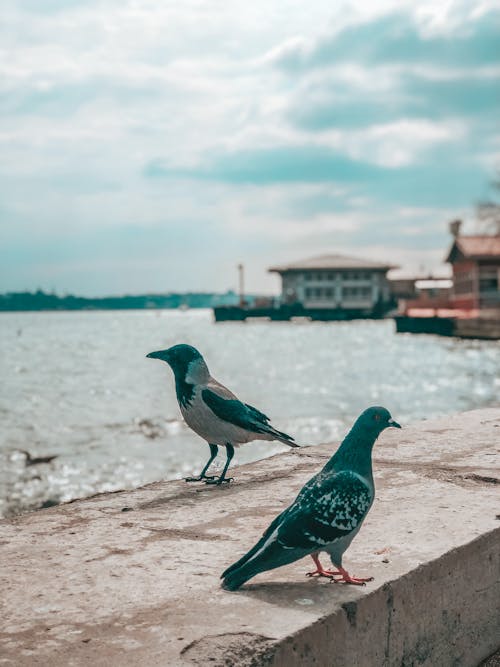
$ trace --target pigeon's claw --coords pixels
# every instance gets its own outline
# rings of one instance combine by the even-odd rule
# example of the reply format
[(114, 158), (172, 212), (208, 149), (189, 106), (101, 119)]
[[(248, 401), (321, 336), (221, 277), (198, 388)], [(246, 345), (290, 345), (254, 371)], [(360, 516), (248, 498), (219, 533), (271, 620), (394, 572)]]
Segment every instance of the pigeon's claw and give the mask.
[(342, 577), (338, 579), (334, 579), (335, 583), (342, 583), (354, 585), (360, 585), (364, 586), (368, 582), (373, 581), (374, 577), (362, 578), (354, 577), (350, 575), (345, 569), (339, 567), (339, 573)]
[(332, 571), (324, 569), (319, 559), (319, 554), (314, 552), (311, 556), (316, 566), (316, 570), (306, 573), (306, 576), (311, 577), (324, 577), (329, 579), (335, 582), (334, 576), (341, 574), (340, 570)]
[(335, 582), (334, 576), (340, 574), (338, 571), (332, 571), (321, 569), (317, 569), (311, 572), (307, 572), (306, 575), (308, 577), (324, 577), (334, 581)]

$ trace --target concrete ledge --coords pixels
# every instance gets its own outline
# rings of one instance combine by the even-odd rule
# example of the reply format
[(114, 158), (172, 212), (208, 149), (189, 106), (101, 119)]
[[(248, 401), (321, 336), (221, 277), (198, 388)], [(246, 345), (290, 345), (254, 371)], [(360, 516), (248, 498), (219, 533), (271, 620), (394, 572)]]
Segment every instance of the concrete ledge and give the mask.
[(373, 574), (375, 581), (360, 589), (304, 578), (312, 562), (303, 561), (259, 576), (235, 594), (219, 589), (219, 572), (254, 543), (273, 516), (291, 501), (302, 484), (323, 465), (335, 448), (332, 444), (295, 450), (237, 469), (235, 484), (223, 489), (163, 481), (131, 492), (106, 494), (0, 522), (0, 665), (103, 666), (269, 665), (287, 667), (314, 665), (357, 666), (476, 666), (500, 646), (500, 520), (499, 493), (500, 409), (486, 409), (406, 427), (402, 432), (384, 432), (375, 448), (375, 474), (378, 497), (365, 524), (344, 558), (353, 574)]

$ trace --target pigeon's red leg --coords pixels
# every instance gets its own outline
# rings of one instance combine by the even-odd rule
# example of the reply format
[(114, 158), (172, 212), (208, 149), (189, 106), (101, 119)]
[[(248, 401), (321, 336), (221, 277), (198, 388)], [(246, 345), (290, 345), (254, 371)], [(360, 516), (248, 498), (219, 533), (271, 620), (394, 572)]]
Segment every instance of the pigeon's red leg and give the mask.
[(333, 580), (333, 575), (341, 574), (341, 571), (333, 571), (325, 570), (321, 564), (318, 553), (312, 553), (311, 556), (316, 566), (316, 571), (306, 573), (306, 576), (311, 577), (315, 576), (320, 577), (326, 577)]
[(340, 567), (338, 574), (342, 575), (340, 579), (335, 579), (335, 583), (341, 583), (357, 585), (365, 585), (365, 583), (373, 580), (373, 577), (363, 578), (354, 577), (350, 575), (344, 568)]

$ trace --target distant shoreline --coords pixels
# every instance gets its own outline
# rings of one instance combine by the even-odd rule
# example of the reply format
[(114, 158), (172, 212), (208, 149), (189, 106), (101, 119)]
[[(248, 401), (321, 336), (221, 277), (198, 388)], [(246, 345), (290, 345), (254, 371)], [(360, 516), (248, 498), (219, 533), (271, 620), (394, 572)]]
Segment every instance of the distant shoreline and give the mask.
[[(99, 297), (81, 297), (72, 295), (60, 296), (39, 290), (35, 292), (21, 292), (0, 294), (0, 312), (33, 312), (97, 310), (146, 310), (211, 308), (222, 305), (237, 305), (238, 297), (232, 290), (225, 293), (178, 293), (134, 295)], [(255, 297), (247, 295), (246, 300), (252, 301)]]

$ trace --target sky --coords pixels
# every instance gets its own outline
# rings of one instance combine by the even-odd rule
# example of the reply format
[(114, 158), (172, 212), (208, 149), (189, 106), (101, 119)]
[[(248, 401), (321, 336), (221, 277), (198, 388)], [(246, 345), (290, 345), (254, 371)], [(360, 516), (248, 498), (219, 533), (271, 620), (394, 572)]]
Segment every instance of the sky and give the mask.
[(396, 263), (405, 273), (441, 271), (450, 240), (447, 223), (461, 217), (473, 232), (475, 202), (490, 196), (489, 184), (500, 164), (500, 9), (497, 0), (418, 2), (383, 0), (309, 0), (231, 0), (0, 0), (0, 292), (41, 289), (92, 296), (113, 294), (182, 291), (224, 291), (237, 286), (236, 264), (244, 262), (248, 292), (278, 292), (278, 277), (267, 273), (267, 267), (328, 252)]

